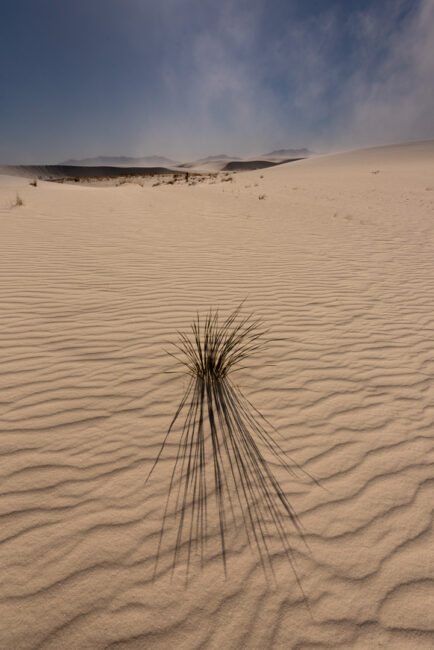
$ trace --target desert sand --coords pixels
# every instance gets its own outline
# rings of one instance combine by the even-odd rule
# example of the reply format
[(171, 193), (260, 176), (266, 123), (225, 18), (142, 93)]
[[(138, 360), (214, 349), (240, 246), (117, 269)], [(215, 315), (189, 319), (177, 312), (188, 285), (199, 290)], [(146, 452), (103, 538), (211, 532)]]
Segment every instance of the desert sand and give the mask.
[[(0, 348), (0, 517), (0, 647), (6, 649), (256, 649), (432, 649), (434, 645), (434, 381), (434, 142), (421, 142), (323, 156), (259, 171), (234, 174), (231, 182), (161, 185), (127, 183), (114, 188), (39, 182), (35, 188), (24, 178), (0, 175)], [(227, 545), (227, 577), (218, 552), (218, 531), (210, 526), (210, 551), (202, 568), (193, 563), (187, 584), (181, 561), (171, 578), (171, 548), (166, 545), (153, 581), (159, 530), (176, 450), (176, 438), (149, 482), (144, 483), (189, 380), (166, 351), (197, 314), (218, 306), (225, 315), (245, 299), (244, 309), (262, 319), (269, 331), (269, 344), (232, 378), (234, 383), (279, 431), (281, 447), (312, 477), (287, 475), (275, 462), (272, 468), (299, 519), (304, 535), (289, 527), (288, 538), (304, 597), (289, 561), (269, 539), (276, 579), (264, 574), (257, 556), (239, 534)], [(25, 204), (14, 207), (17, 192)]]

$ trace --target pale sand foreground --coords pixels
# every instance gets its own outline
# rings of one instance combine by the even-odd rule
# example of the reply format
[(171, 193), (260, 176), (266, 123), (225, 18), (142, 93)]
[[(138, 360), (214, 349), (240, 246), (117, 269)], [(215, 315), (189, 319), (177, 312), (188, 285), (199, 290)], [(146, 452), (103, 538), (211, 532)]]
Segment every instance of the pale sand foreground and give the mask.
[[(34, 189), (26, 180), (0, 176), (0, 249), (1, 365), (0, 370), (1, 534), (0, 648), (47, 648), (177, 648), (248, 649), (287, 648), (429, 649), (434, 647), (434, 548), (432, 518), (434, 498), (434, 146), (432, 142), (328, 156), (235, 176), (233, 183), (149, 187), (134, 185), (100, 188), (41, 183)], [(246, 307), (262, 317), (271, 330), (272, 343), (236, 380), (246, 395), (282, 432), (285, 450), (322, 484), (291, 480), (274, 468), (303, 524), (309, 551), (294, 533), (292, 540), (298, 572), (311, 608), (309, 613), (286, 558), (275, 556), (277, 583), (267, 582), (254, 554), (246, 545), (228, 548), (228, 576), (225, 581), (219, 556), (208, 560), (202, 572), (196, 567), (186, 588), (182, 571), (170, 582), (169, 555), (155, 583), (151, 581), (162, 511), (175, 451), (165, 458), (161, 470), (145, 488), (144, 481), (188, 380), (166, 372), (174, 365), (164, 350), (197, 311), (216, 306), (230, 310), (247, 296)], [(18, 190), (26, 204), (9, 208)]]

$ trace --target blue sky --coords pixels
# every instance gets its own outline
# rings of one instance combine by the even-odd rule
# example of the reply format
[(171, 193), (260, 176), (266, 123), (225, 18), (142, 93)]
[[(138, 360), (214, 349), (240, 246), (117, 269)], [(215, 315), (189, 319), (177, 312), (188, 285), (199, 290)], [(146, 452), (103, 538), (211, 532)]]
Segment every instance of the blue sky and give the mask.
[(252, 155), (283, 147), (304, 147), (324, 151), (434, 137), (434, 0), (34, 0), (0, 0), (0, 164), (52, 162), (98, 155), (166, 155), (181, 161), (214, 153)]

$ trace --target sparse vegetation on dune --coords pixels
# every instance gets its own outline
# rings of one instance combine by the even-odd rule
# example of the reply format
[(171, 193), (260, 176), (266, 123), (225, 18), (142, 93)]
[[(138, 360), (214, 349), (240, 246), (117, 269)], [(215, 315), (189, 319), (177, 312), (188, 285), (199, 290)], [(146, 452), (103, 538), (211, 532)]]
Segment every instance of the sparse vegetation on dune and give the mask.
[(207, 544), (213, 523), (219, 542), (222, 561), (226, 574), (228, 541), (243, 530), (248, 543), (256, 551), (265, 573), (273, 572), (270, 534), (279, 539), (280, 546), (294, 569), (293, 555), (287, 536), (289, 523), (293, 531), (302, 534), (297, 517), (284, 492), (266, 460), (266, 455), (292, 474), (297, 467), (273, 437), (274, 428), (248, 400), (230, 378), (230, 374), (243, 367), (245, 360), (263, 350), (266, 333), (260, 321), (250, 316), (243, 316), (239, 307), (222, 322), (217, 311), (210, 311), (204, 319), (198, 315), (192, 324), (190, 334), (180, 333), (174, 352), (169, 352), (183, 367), (191, 379), (186, 392), (173, 418), (159, 452), (146, 480), (151, 476), (178, 428), (178, 449), (170, 480), (159, 540), (155, 572), (158, 567), (166, 536), (175, 535), (172, 539), (173, 556), (172, 572), (183, 555), (188, 576), (191, 562), (196, 555), (203, 565)]
[[(137, 184), (143, 187), (149, 184), (153, 187), (161, 185), (195, 185), (199, 183), (205, 183), (214, 184), (221, 175), (217, 172), (178, 172), (174, 173), (167, 173), (155, 174), (155, 173), (135, 175), (136, 174), (91, 176), (73, 177), (67, 177), (47, 178), (48, 181), (59, 183), (78, 183), (82, 184), (97, 183), (102, 183), (111, 184), (119, 187), (128, 184)], [(221, 181), (233, 181), (233, 177), (229, 173), (225, 173)], [(29, 184), (37, 186), (36, 179)]]
[(18, 192), (14, 201), (13, 203), (12, 201), (11, 207), (19, 207), (24, 205), (24, 202)]

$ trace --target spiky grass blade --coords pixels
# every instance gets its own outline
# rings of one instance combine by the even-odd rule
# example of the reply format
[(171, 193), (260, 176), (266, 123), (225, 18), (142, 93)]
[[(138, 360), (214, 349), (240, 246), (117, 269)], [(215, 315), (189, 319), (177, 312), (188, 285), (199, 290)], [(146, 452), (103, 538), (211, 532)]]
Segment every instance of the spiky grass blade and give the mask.
[(221, 322), (218, 311), (210, 310), (204, 318), (197, 315), (192, 324), (190, 335), (181, 332), (174, 352), (168, 352), (182, 364), (191, 378), (185, 394), (172, 420), (157, 457), (149, 473), (150, 478), (162, 456), (168, 440), (179, 423), (181, 424), (177, 452), (170, 480), (159, 538), (155, 571), (156, 575), (163, 550), (163, 539), (171, 533), (172, 537), (172, 574), (182, 556), (185, 560), (187, 579), (193, 557), (198, 556), (203, 566), (207, 542), (217, 532), (224, 572), (227, 568), (228, 537), (231, 531), (243, 528), (249, 546), (254, 549), (265, 572), (273, 572), (271, 541), (277, 537), (281, 548), (293, 568), (301, 589), (294, 565), (293, 551), (288, 541), (288, 523), (297, 534), (302, 536), (302, 531), (295, 512), (266, 460), (266, 453), (294, 477), (298, 471), (307, 474), (288, 457), (273, 435), (275, 429), (231, 381), (228, 375), (238, 370), (242, 361), (263, 349), (266, 332), (260, 321), (251, 315), (241, 316), (241, 305)]

